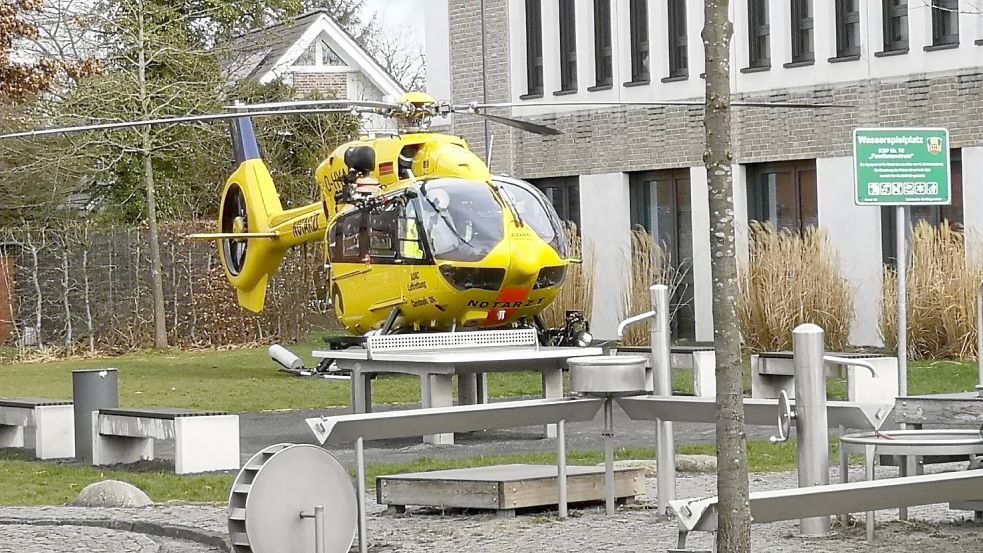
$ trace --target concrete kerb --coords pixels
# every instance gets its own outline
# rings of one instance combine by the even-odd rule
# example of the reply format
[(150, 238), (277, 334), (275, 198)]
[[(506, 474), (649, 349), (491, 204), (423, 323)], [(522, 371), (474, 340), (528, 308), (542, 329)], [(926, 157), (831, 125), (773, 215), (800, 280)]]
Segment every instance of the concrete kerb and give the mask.
[(31, 519), (15, 517), (0, 517), (0, 526), (12, 525), (31, 526), (72, 526), (95, 527), (167, 538), (195, 542), (213, 548), (222, 553), (229, 553), (233, 551), (226, 535), (182, 526), (178, 526), (145, 521), (130, 521), (113, 518), (64, 518), (60, 519), (44, 518), (35, 518)]

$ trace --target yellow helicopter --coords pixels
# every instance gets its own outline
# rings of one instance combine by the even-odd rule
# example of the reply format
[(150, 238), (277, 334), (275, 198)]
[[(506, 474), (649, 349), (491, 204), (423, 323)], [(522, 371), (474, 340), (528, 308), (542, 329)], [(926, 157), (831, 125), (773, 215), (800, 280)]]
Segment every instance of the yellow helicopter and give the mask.
[(330, 293), (337, 316), (350, 333), (361, 334), (377, 329), (435, 331), (502, 327), (519, 323), (533, 325), (535, 317), (556, 298), (570, 260), (567, 240), (559, 217), (540, 190), (520, 180), (494, 176), (460, 137), (422, 131), (438, 105), (434, 99), (423, 93), (409, 93), (400, 101), (404, 109), (393, 114), (406, 132), (359, 140), (339, 146), (314, 170), (322, 201), (284, 211), (269, 172), (260, 156), (248, 117), (234, 120), (233, 139), (238, 167), (229, 178), (222, 194), (217, 233), (194, 236), (218, 240), (223, 266), (243, 308), (262, 311), (267, 287), (289, 248), (307, 242), (324, 241), (330, 276)]
[[(541, 135), (562, 134), (552, 127), (484, 112), (490, 108), (507, 108), (518, 104), (450, 104), (413, 91), (396, 102), (317, 100), (235, 106), (231, 112), (36, 130), (0, 135), (0, 139), (204, 121), (229, 120), (237, 167), (223, 188), (216, 231), (191, 237), (216, 241), (226, 276), (236, 290), (240, 306), (255, 312), (262, 311), (270, 278), (276, 273), (290, 247), (321, 240), (325, 247), (331, 298), (338, 318), (351, 334), (482, 329), (515, 325), (536, 326), (544, 343), (555, 345), (585, 345), (590, 339), (586, 321), (576, 313), (569, 314), (562, 329), (547, 329), (538, 316), (558, 295), (571, 260), (564, 230), (555, 211), (541, 191), (521, 180), (492, 175), (487, 165), (458, 137), (428, 131), (431, 118), (464, 112)], [(261, 157), (251, 120), (252, 116), (317, 114), (326, 112), (375, 113), (396, 119), (398, 131), (339, 145), (314, 171), (322, 201), (284, 211), (269, 171)], [(552, 106), (628, 106), (704, 105), (704, 101), (561, 102)], [(840, 107), (836, 105), (737, 101), (734, 106), (788, 108)]]

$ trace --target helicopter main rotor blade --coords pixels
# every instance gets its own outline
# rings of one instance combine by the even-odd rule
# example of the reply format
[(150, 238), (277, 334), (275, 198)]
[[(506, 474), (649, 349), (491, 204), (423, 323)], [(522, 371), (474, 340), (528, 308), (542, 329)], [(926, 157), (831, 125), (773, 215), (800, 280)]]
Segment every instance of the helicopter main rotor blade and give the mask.
[(70, 134), (93, 131), (114, 130), (147, 126), (164, 125), (189, 122), (227, 120), (244, 117), (290, 115), (312, 115), (330, 113), (346, 113), (352, 111), (348, 109), (338, 108), (309, 108), (307, 109), (275, 110), (243, 111), (232, 113), (205, 114), (111, 123), (99, 123), (86, 125), (50, 128), (4, 134), (0, 135), (0, 139), (4, 139), (28, 137), (39, 137), (60, 134)]
[(275, 102), (248, 104), (239, 104), (226, 106), (227, 109), (243, 110), (261, 110), (309, 106), (310, 107), (343, 106), (354, 108), (391, 109), (400, 109), (400, 104), (377, 101), (322, 100), (289, 100)]
[[(580, 107), (597, 106), (637, 106), (641, 107), (650, 106), (705, 106), (705, 101), (585, 101), (572, 101), (570, 102), (539, 102), (476, 104), (453, 106), (458, 110), (473, 110), (494, 108), (527, 107), (543, 106), (549, 107), (576, 106)], [(815, 103), (732, 101), (731, 106), (763, 108), (790, 108), (811, 109), (844, 108), (856, 107), (850, 104)]]
[(547, 126), (538, 124), (523, 120), (496, 115), (486, 113), (482, 113), (470, 111), (469, 113), (505, 125), (536, 134), (549, 136), (553, 136), (563, 134), (560, 130)]

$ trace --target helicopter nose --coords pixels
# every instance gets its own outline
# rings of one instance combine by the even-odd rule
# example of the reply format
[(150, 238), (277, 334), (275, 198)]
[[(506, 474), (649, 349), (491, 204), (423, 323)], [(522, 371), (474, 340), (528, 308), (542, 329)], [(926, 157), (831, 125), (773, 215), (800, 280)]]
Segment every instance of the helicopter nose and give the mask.
[(538, 249), (536, 246), (528, 241), (520, 241), (513, 242), (511, 250), (510, 268), (508, 278), (514, 285), (523, 284), (536, 278), (542, 265)]

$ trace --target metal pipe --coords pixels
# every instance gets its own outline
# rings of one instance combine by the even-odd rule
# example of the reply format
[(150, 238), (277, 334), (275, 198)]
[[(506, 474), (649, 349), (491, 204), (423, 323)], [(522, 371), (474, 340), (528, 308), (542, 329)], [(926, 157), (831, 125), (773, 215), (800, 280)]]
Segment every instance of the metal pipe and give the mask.
[(623, 333), (625, 328), (630, 325), (641, 321), (656, 315), (656, 311), (650, 311), (627, 318), (618, 324), (617, 331), (617, 335), (619, 340), (623, 337)]
[[(652, 318), (650, 336), (652, 369), (654, 373), (654, 395), (667, 397), (672, 395), (670, 336), (669, 289), (666, 285), (653, 285), (650, 289), (653, 311), (657, 314)], [(657, 462), (657, 515), (661, 517), (666, 515), (670, 500), (675, 500), (676, 490), (676, 481), (674, 451), (674, 439), (672, 422), (657, 418), (656, 423)]]
[(363, 437), (358, 437), (355, 443), (356, 457), (357, 499), (358, 521), (358, 539), (359, 553), (368, 553), (367, 542), (366, 505), (365, 507), (365, 473), (364, 442)]
[(983, 282), (981, 282), (979, 289), (977, 303), (977, 336), (978, 358), (978, 363), (979, 383), (976, 388), (980, 397), (983, 397)]
[(855, 366), (867, 369), (870, 373), (872, 377), (876, 378), (878, 376), (874, 365), (866, 361), (827, 355), (824, 355), (824, 362), (850, 366)]
[[(827, 428), (826, 395), (826, 386), (824, 364), (824, 330), (813, 324), (802, 324), (793, 331), (794, 380), (796, 391), (796, 423), (798, 446), (797, 455), (799, 488), (829, 484), (829, 452)], [(800, 518), (800, 535), (807, 537), (827, 536), (830, 531), (830, 516)]]
[(904, 206), (896, 206), (896, 242), (897, 257), (896, 261), (897, 273), (897, 319), (898, 323), (897, 334), (898, 380), (899, 397), (907, 397), (907, 345), (906, 278), (907, 261), (906, 244), (906, 232), (907, 228), (905, 218), (906, 213)]
[(604, 429), (603, 433), (604, 439), (605, 471), (605, 492), (606, 514), (612, 516), (615, 512), (614, 481), (614, 454), (613, 431), (613, 399), (609, 397), (605, 399), (604, 408)]
[(558, 480), (558, 501), (559, 519), (566, 519), (568, 516), (567, 475), (566, 466), (567, 462), (566, 455), (565, 432), (565, 420), (562, 419), (557, 422), (557, 458)]
[(325, 527), (325, 514), (323, 505), (316, 505), (314, 509), (315, 548), (315, 553), (324, 553)]

